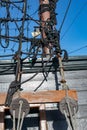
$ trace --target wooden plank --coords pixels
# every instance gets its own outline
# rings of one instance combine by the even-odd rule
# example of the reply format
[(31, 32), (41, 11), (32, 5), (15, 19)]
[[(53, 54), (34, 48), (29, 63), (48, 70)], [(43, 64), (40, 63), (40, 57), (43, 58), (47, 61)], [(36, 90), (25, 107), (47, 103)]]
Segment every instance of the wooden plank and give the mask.
[(0, 106), (0, 130), (4, 130), (4, 107), (2, 106)]
[(5, 103), (6, 98), (7, 94), (5, 93), (0, 93), (0, 105), (4, 105)]
[[(43, 103), (56, 103), (61, 101), (66, 95), (66, 94), (65, 90), (55, 90), (57, 91), (52, 90), (50, 91), (44, 91), (33, 93), (21, 93), (21, 97), (23, 98), (23, 97), (30, 103), (36, 103), (34, 104), (40, 103), (38, 104)], [(77, 100), (77, 94), (75, 90), (68, 90), (68, 95), (76, 100)]]
[(41, 104), (39, 108), (40, 114), (40, 130), (48, 130), (47, 126), (46, 115), (45, 108), (45, 104)]
[[(23, 92), (20, 94), (21, 98), (25, 98), (31, 105), (33, 103), (34, 104), (49, 103), (56, 103), (61, 101), (66, 95), (66, 91), (64, 90), (52, 90), (50, 91), (42, 91), (33, 93), (31, 92)], [(76, 91), (74, 90), (68, 90), (68, 95), (72, 98), (76, 100), (78, 100)], [(6, 97), (6, 93), (0, 93), (0, 97), (1, 101), (0, 99), (0, 105), (3, 105), (5, 103)]]

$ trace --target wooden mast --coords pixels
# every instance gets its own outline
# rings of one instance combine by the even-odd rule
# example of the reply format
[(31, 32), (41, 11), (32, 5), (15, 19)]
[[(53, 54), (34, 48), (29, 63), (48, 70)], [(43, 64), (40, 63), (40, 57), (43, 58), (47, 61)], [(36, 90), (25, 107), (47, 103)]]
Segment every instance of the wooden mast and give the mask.
[[(46, 34), (44, 30), (44, 29), (46, 22), (46, 21), (50, 20), (50, 15), (49, 4), (49, 0), (40, 0), (40, 17), (41, 21), (43, 21), (41, 25), (42, 27), (42, 38), (45, 39), (47, 38)], [(45, 44), (44, 46), (43, 44), (43, 51), (45, 55), (49, 54), (49, 46)]]

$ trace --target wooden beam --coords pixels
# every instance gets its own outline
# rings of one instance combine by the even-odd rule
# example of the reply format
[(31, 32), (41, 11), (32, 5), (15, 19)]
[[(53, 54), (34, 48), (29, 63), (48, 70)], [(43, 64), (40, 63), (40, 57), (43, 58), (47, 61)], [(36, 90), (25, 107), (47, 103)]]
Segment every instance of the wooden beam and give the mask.
[(4, 107), (2, 106), (0, 106), (0, 130), (4, 130)]
[[(31, 104), (39, 104), (43, 103), (41, 104), (48, 103), (56, 103), (61, 101), (66, 95), (66, 91), (64, 90), (50, 90), (52, 91), (47, 91), (33, 92), (35, 93), (31, 92), (21, 92), (20, 96), (22, 97), (20, 98), (24, 98)], [(74, 90), (68, 90), (68, 95), (72, 98), (76, 100), (78, 100), (76, 91)], [(0, 105), (4, 105), (5, 104), (6, 96), (8, 94), (4, 93), (0, 93), (0, 97), (1, 101), (0, 99)]]
[[(40, 130), (48, 130), (47, 127), (46, 115), (45, 110), (45, 104), (30, 104), (30, 107), (33, 108), (37, 108), (38, 107), (39, 108), (40, 122)], [(4, 106), (0, 106), (0, 130), (4, 130), (5, 129), (4, 125), (5, 127), (4, 120), (5, 112), (4, 114), (5, 109), (9, 109), (8, 110), (10, 109), (7, 107), (5, 108)]]
[[(57, 91), (52, 90), (50, 91), (43, 91), (32, 93), (21, 93), (21, 97), (26, 99), (30, 104), (34, 103), (37, 104), (40, 103), (38, 104), (45, 103), (56, 103), (61, 101), (66, 95), (66, 91), (64, 90), (55, 90)], [(68, 95), (72, 98), (76, 100), (77, 100), (77, 94), (75, 90), (68, 90)]]
[(41, 104), (39, 108), (40, 116), (40, 130), (48, 130), (47, 126), (46, 115), (45, 108), (45, 104)]

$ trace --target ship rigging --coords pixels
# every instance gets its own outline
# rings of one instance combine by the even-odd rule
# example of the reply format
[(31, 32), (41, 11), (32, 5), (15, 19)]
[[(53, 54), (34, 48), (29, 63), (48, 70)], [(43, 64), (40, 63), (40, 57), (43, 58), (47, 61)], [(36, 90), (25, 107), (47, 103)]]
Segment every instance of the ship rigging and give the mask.
[[(26, 117), (29, 113), (31, 104), (43, 104), (43, 108), (39, 108), (44, 110), (44, 104), (49, 103), (59, 103), (59, 108), (61, 112), (65, 117), (69, 126), (71, 126), (72, 130), (77, 130), (77, 129), (74, 122), (74, 118), (76, 113), (78, 109), (77, 100), (77, 95), (75, 90), (69, 90), (69, 86), (68, 86), (65, 78), (63, 65), (61, 60), (66, 61), (68, 60), (68, 55), (66, 50), (62, 50), (60, 44), (60, 34), (63, 24), (68, 12), (71, 2), (71, 0), (69, 1), (68, 6), (66, 10), (64, 18), (58, 31), (56, 28), (57, 22), (56, 15), (57, 15), (55, 11), (58, 0), (41, 0), (39, 1), (39, 5), (38, 14), (39, 20), (34, 19), (33, 17), (29, 15), (29, 4), (28, 0), (1, 0), (0, 4), (2, 12), (5, 10), (5, 17), (2, 13), (2, 17), (0, 17), (0, 44), (1, 46), (5, 51), (10, 45), (11, 47), (12, 54), (9, 54), (0, 56), (1, 57), (10, 57), (12, 58), (15, 65), (14, 74), (15, 74), (15, 78), (14, 80), (9, 86), (7, 94), (1, 96), (5, 97), (5, 103), (3, 100), (1, 105), (4, 105), (5, 109), (7, 106), (12, 116), (13, 122), (13, 130), (21, 130), (22, 128), (24, 117)], [(21, 82), (22, 74), (23, 74), (22, 67), (23, 63), (24, 65), (24, 61), (28, 60), (31, 65), (31, 69), (35, 64), (38, 60), (39, 58), (42, 67), (42, 71), (44, 78), (40, 85), (36, 87), (33, 93), (23, 93), (23, 91), (21, 87), (22, 84), (29, 81), (36, 76), (40, 71), (38, 67), (38, 70), (33, 76), (26, 80)], [(51, 69), (51, 67), (53, 67), (53, 71), (57, 71), (59, 69), (61, 77), (62, 90), (47, 91), (37, 93), (37, 91), (41, 86), (47, 78)], [(35, 23), (34, 30), (32, 33), (32, 38), (29, 37), (29, 21), (33, 21)], [(46, 68), (49, 63), (50, 62), (52, 62), (51, 66), (50, 65), (47, 71)], [(56, 94), (56, 98), (52, 97), (52, 94)], [(25, 45), (27, 45), (27, 49), (25, 52)], [(44, 130), (47, 130), (47, 127), (45, 125)], [(16, 13), (19, 12), (20, 16)], [(15, 49), (17, 51), (14, 51), (14, 47)], [(42, 130), (42, 126), (40, 129)], [(41, 95), (42, 93), (43, 97)]]

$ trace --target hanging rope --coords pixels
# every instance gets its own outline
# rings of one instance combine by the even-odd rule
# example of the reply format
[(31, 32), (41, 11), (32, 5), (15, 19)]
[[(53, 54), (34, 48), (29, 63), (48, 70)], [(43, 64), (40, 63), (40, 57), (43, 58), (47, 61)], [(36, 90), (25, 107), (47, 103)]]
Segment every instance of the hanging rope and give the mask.
[(13, 130), (15, 130), (15, 126), (16, 128), (15, 123), (15, 110), (13, 110)]
[(19, 130), (23, 129), (22, 128), (23, 123), (25, 114), (25, 112), (23, 112), (22, 117), (20, 124)]
[(28, 114), (30, 109), (29, 104), (27, 100), (22, 98), (17, 98), (13, 100), (10, 106), (10, 112), (13, 117), (13, 130), (21, 130), (22, 128), (23, 123), (24, 119)]
[(19, 130), (20, 121), (22, 108), (23, 102), (21, 99), (19, 102), (20, 107), (19, 105), (19, 110), (18, 119), (17, 130)]
[[(76, 116), (75, 114), (77, 111), (77, 106), (78, 106), (76, 101), (75, 100), (70, 98), (68, 94), (68, 90), (69, 88), (67, 84), (66, 83), (64, 72), (64, 68), (63, 67), (61, 55), (58, 53), (59, 66), (61, 78), (61, 81), (60, 81), (62, 84), (62, 89), (65, 90), (65, 94), (66, 94), (65, 98), (59, 103), (60, 111), (64, 114), (68, 124), (69, 128), (69, 130), (71, 129), (72, 130), (78, 130), (74, 127), (77, 127), (75, 126), (76, 124), (74, 122), (73, 114)], [(76, 117), (74, 118), (76, 119)]]
[[(64, 72), (63, 68), (62, 61), (60, 54), (58, 54), (59, 64), (60, 71), (61, 77), (62, 89), (64, 89), (66, 94), (66, 98), (65, 96), (63, 103), (62, 101), (58, 104), (60, 104), (60, 111), (65, 115), (68, 125), (71, 126), (72, 130), (78, 130), (74, 127), (76, 127), (76, 123), (75, 125), (73, 115), (74, 114), (78, 111), (73, 109), (77, 109), (77, 105), (78, 106), (76, 101), (73, 100), (75, 99), (70, 99), (70, 97), (68, 95), (68, 90), (69, 88), (67, 84), (66, 85), (65, 75), (64, 77)], [(66, 112), (65, 110), (66, 108)]]

